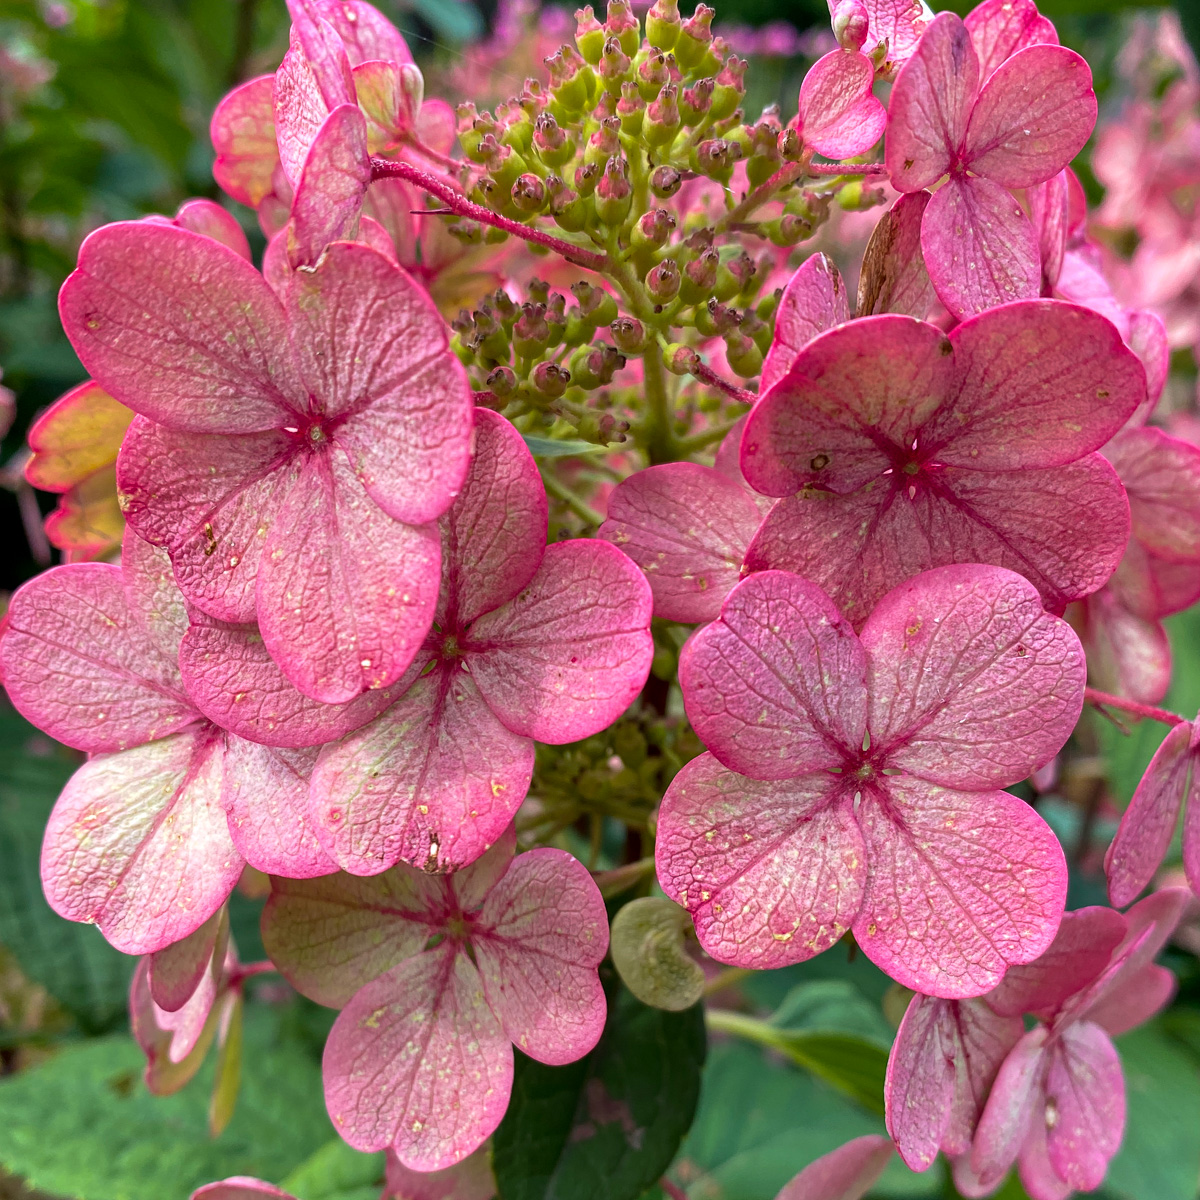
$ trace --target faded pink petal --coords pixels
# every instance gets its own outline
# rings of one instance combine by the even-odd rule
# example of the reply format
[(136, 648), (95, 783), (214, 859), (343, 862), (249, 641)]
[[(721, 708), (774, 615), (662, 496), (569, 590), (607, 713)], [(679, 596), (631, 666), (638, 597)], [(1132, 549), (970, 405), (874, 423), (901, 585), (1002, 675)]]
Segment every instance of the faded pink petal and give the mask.
[(67, 919), (96, 923), (112, 945), (126, 953), (145, 955), (182, 939), (206, 921), (226, 899), (241, 874), (243, 862), (232, 843), (221, 802), (222, 750), (220, 735), (205, 725), (135, 748), (90, 759), (70, 779), (50, 816), (42, 852), (42, 880), (50, 906)]
[(216, 155), (212, 170), (217, 184), (234, 199), (255, 209), (273, 190), (273, 174), (279, 162), (275, 133), (272, 99), (274, 80), (272, 75), (263, 75), (242, 84), (226, 95), (217, 106), (211, 119), (210, 136)]
[(364, 0), (301, 0), (312, 16), (320, 18), (329, 23), (341, 39), (351, 65), (356, 66), (369, 60), (384, 60), (400, 64), (412, 62), (412, 56), (401, 33), (380, 11)]
[(1023, 49), (997, 67), (980, 92), (971, 115), (963, 148), (964, 163), (973, 171), (1006, 188), (1023, 188), (1045, 181), (1065, 168), (1086, 143), (1096, 122), (1097, 105), (1090, 69), (1083, 58), (1063, 46), (1042, 44)]
[(867, 657), (867, 685), (871, 698), (868, 720), (872, 743), (892, 766), (946, 787), (986, 788), (1011, 786), (1053, 757), (1074, 729), (1082, 709), (1086, 667), (1078, 637), (1065, 621), (1044, 612), (1037, 590), (1020, 576), (998, 567), (948, 566), (925, 573), (892, 591), (880, 602), (860, 632)]
[(489, 1005), (499, 1018), (507, 1038), (532, 1058), (554, 1065), (575, 1061), (594, 1047), (604, 1029), (607, 1003), (596, 970), (608, 950), (608, 922), (602, 896), (584, 866), (564, 851), (542, 847), (517, 856), (501, 880), (488, 893), (475, 919), (472, 943)]
[(860, 52), (838, 49), (820, 58), (803, 77), (799, 98), (798, 128), (807, 146), (818, 154), (837, 160), (865, 153), (880, 139), (887, 123), (887, 112), (872, 93), (875, 71), (873, 62)]
[(983, 1189), (978, 1194), (985, 1195), (999, 1184), (1015, 1161), (1035, 1122), (1043, 1118), (1042, 1103), (1044, 1099), (1043, 1082), (1047, 1068), (1047, 1029), (1041, 1025), (1023, 1035), (1000, 1067), (978, 1125), (970, 1154), (970, 1169)]
[(151, 997), (158, 1007), (167, 1012), (177, 1012), (194, 995), (206, 973), (212, 974), (214, 955), (218, 961), (217, 971), (224, 960), (229, 931), (226, 910), (221, 909), (185, 938), (149, 956), (147, 977)]
[(1027, 194), (1032, 222), (1037, 233), (1042, 267), (1042, 294), (1051, 294), (1061, 272), (1066, 246), (1068, 215), (1068, 171), (1064, 170), (1042, 183), (1028, 189)]
[(1195, 797), (1200, 785), (1195, 776), (1195, 755), (1191, 747), (1192, 725), (1186, 722), (1171, 729), (1155, 754), (1136, 790), (1106, 856), (1105, 862), (1110, 900), (1119, 908), (1128, 905), (1147, 887), (1165, 855), (1178, 823), (1180, 811), (1185, 801), (1190, 801), (1193, 810), (1200, 806)]
[(1177, 979), (1170, 969), (1149, 962), (1135, 974), (1124, 977), (1087, 1010), (1087, 1021), (1098, 1026), (1111, 1036), (1118, 1036), (1148, 1021), (1169, 1004), (1177, 988)]
[(212, 1009), (216, 990), (210, 975), (206, 987), (198, 991), (177, 1012), (166, 1012), (157, 1005), (151, 995), (148, 979), (150, 960), (144, 956), (136, 966), (131, 981), (128, 1002), (131, 1032), (146, 1058), (144, 1077), (148, 1089), (152, 1094), (162, 1096), (175, 1094), (193, 1078), (202, 1065), (215, 1033)]
[(473, 624), (463, 645), (468, 670), (489, 706), (512, 732), (554, 744), (577, 740), (608, 726), (626, 709), (645, 684), (654, 650), (649, 628), (653, 597), (643, 575), (628, 557), (604, 541), (575, 540), (548, 546), (537, 573), (523, 591), (500, 607), (482, 615)]
[(1038, 297), (1041, 280), (1041, 261), (1037, 235), (1027, 216), (1006, 188), (983, 176), (952, 175), (933, 195), (922, 222), (922, 248), (927, 268), (939, 299), (955, 317), (964, 318), (1010, 302)]
[(340, 39), (326, 21), (293, 11), (290, 47), (274, 77), (273, 102), (275, 128), (280, 159), (286, 177), (294, 186), (299, 179), (310, 147), (329, 112), (342, 105), (355, 105), (356, 100), (350, 65)]
[(1166, 695), (1171, 679), (1171, 648), (1165, 630), (1158, 619), (1139, 616), (1119, 601), (1112, 588), (1106, 587), (1087, 598), (1085, 640), (1090, 674), (1099, 689), (1149, 704), (1158, 704)]
[(25, 584), (12, 598), (0, 647), (0, 667), (9, 697), (20, 712), (57, 740), (89, 753), (117, 751), (170, 735), (198, 720), (199, 715), (183, 693), (176, 664), (140, 623), (128, 603), (120, 568), (106, 564), (86, 563), (55, 567)]
[(214, 201), (202, 198), (187, 201), (180, 206), (172, 223), (179, 227), (211, 238), (225, 245), (247, 261), (251, 261), (250, 247), (241, 226), (233, 215)]
[(888, 1129), (905, 1164), (919, 1172), (931, 1166), (941, 1148), (951, 1157), (967, 1152), (988, 1092), (1002, 1061), (1025, 1031), (1019, 1018), (997, 1016), (982, 1000), (951, 1001), (916, 995), (911, 1001), (900, 1026), (889, 1058), (886, 1091)]
[[(1200, 598), (1200, 557), (1182, 561), (1171, 561), (1147, 550), (1140, 541), (1132, 540), (1107, 586), (1118, 604), (1133, 614), (1151, 621), (1187, 609)], [(1184, 520), (1182, 532), (1186, 535), (1190, 520)]]
[(489, 1148), (486, 1144), (461, 1162), (442, 1171), (428, 1172), (413, 1171), (402, 1165), (393, 1153), (389, 1152), (386, 1163), (387, 1194), (395, 1200), (495, 1200), (496, 1186), (491, 1165)]
[(1137, 310), (1129, 314), (1128, 344), (1142, 362), (1147, 376), (1147, 402), (1140, 414), (1143, 420), (1149, 417), (1161, 396), (1170, 371), (1170, 347), (1165, 327), (1161, 318), (1149, 310)]
[(964, 141), (980, 82), (979, 62), (969, 34), (961, 19), (950, 13), (941, 13), (927, 26), (914, 53), (899, 72), (890, 97), (885, 160), (893, 185), (902, 192), (918, 191), (933, 184), (950, 169)]
[(251, 1177), (233, 1176), (224, 1180), (204, 1185), (193, 1192), (189, 1200), (295, 1200), (290, 1194), (269, 1183)]
[(121, 557), (121, 574), (127, 601), (133, 617), (142, 630), (153, 639), (161, 653), (171, 665), (171, 679), (178, 679), (175, 668), (180, 641), (189, 628), (189, 616), (186, 604), (177, 586), (168, 555), (161, 549), (145, 541), (127, 526), (122, 542)]
[(981, 75), (985, 79), (1005, 61), (1021, 50), (1033, 45), (1058, 42), (1056, 30), (1050, 20), (1039, 13), (1033, 0), (983, 0), (963, 20), (980, 61)]
[(689, 718), (698, 735), (727, 768), (761, 779), (787, 779), (842, 765), (845, 747), (861, 747), (866, 726), (866, 661), (860, 641), (820, 589), (795, 575), (767, 571), (748, 578), (726, 598), (720, 620), (701, 629), (684, 648), (679, 672)]
[[(168, 225), (124, 221), (106, 226), (89, 236), (80, 250), (78, 267), (61, 289), (59, 307), (64, 327), (87, 370), (103, 388), (128, 407), (182, 432), (253, 433), (283, 425), (304, 409), (303, 392), (287, 354), (284, 315), (268, 286), (252, 265), (213, 239)], [(181, 287), (182, 280), (202, 280), (202, 286)]]
[(837, 777), (823, 773), (780, 782), (760, 782), (724, 769), (711, 754), (703, 754), (685, 765), (669, 786), (659, 812), (656, 846), (657, 875), (664, 892), (691, 912), (701, 944), (717, 960), (764, 970), (805, 960), (829, 948), (843, 936), (860, 908), (864, 874), (864, 845), (848, 798), (838, 798)]
[(1180, 887), (1164, 887), (1146, 896), (1131, 907), (1125, 914), (1127, 926), (1124, 940), (1114, 953), (1110, 965), (1093, 987), (1076, 998), (1071, 1010), (1082, 1018), (1089, 1016), (1091, 1006), (1110, 995), (1118, 994), (1130, 980), (1138, 977), (1164, 947), (1192, 899), (1187, 889)]
[(644, 571), (654, 597), (655, 615), (668, 620), (692, 622), (712, 620), (719, 614), (722, 599), (739, 579), (742, 560), (762, 517), (748, 490), (713, 468), (682, 462), (651, 467), (633, 474), (615, 488), (608, 500), (607, 517), (598, 534), (624, 551)]
[(380, 1150), (390, 1145), (404, 1165), (414, 1169), (436, 1170), (454, 1164), (479, 1146), (495, 1130), (507, 1106), (512, 1081), (513, 1059), (509, 1041), (487, 1003), (478, 969), (449, 942), (408, 959), (359, 991), (341, 1012), (330, 1033), (324, 1055), (325, 1096), (329, 1114), (340, 1134), (359, 1150)]
[(1133, 537), (1149, 551), (1168, 560), (1200, 560), (1200, 447), (1170, 435), (1160, 429), (1143, 426), (1121, 431), (1105, 447), (1103, 453), (1116, 469), (1129, 496)]
[[(880, 219), (868, 243), (860, 273), (856, 315), (860, 317), (890, 312), (926, 319), (939, 304), (925, 264), (921, 243), (921, 229), (924, 212), (931, 197), (927, 191), (921, 190), (902, 195)], [(766, 390), (766, 363), (760, 390)], [(777, 317), (776, 337), (779, 337)]]
[(869, 17), (869, 27), (871, 38), (878, 42), (888, 41), (888, 62), (896, 64), (903, 63), (912, 55), (929, 20), (928, 12), (920, 0), (863, 0)]
[(1047, 1148), (1047, 1133), (1044, 1120), (1035, 1122), (1025, 1143), (1020, 1152), (1018, 1163), (1018, 1175), (1031, 1200), (1066, 1200), (1075, 1190), (1058, 1175), (1050, 1161)]
[(888, 802), (864, 800), (858, 816), (866, 844), (867, 877), (863, 905), (852, 927), (857, 943), (873, 962), (903, 985), (931, 995), (955, 998), (974, 997), (997, 985), (1010, 965), (1034, 960), (1052, 940), (1065, 904), (1067, 876), (1065, 857), (1056, 837), (1032, 808), (1007, 792), (968, 792), (945, 789), (900, 774), (880, 780)]
[(849, 320), (848, 299), (843, 281), (835, 264), (823, 253), (812, 254), (792, 275), (778, 305), (773, 339), (762, 368), (759, 386), (760, 394), (764, 393), (787, 373), (800, 351), (818, 335)]
[(786, 1184), (777, 1195), (776, 1200), (861, 1200), (882, 1174), (892, 1156), (893, 1147), (889, 1138), (879, 1135), (867, 1135), (852, 1140), (812, 1162)]

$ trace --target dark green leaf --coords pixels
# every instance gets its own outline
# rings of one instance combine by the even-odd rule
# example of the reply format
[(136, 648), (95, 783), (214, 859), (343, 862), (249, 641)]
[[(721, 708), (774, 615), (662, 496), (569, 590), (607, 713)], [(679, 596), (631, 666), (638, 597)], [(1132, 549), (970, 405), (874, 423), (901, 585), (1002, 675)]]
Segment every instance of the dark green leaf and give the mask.
[(501, 1200), (636, 1200), (662, 1176), (690, 1125), (699, 1094), (701, 1065), (705, 1055), (705, 1033), (701, 1006), (677, 1014), (648, 1008), (622, 988), (610, 1003), (609, 1021), (599, 1046), (585, 1060), (562, 1067), (549, 1067), (518, 1054), (512, 1101), (494, 1139), (494, 1165)]
[(357, 1200), (360, 1194), (367, 1200), (377, 1200), (384, 1178), (385, 1158), (383, 1153), (365, 1154), (355, 1150), (339, 1138), (334, 1138), (319, 1149), (286, 1177), (280, 1186), (299, 1200)]
[(852, 1034), (813, 1031), (809, 1032), (785, 1032), (780, 1035), (779, 1046), (796, 1064), (808, 1070), (869, 1110), (882, 1115), (884, 1111), (883, 1091), (888, 1055), (879, 1045)]
[(521, 434), (532, 455), (538, 458), (556, 458), (605, 453), (606, 447), (580, 440), (555, 440), (527, 434)]

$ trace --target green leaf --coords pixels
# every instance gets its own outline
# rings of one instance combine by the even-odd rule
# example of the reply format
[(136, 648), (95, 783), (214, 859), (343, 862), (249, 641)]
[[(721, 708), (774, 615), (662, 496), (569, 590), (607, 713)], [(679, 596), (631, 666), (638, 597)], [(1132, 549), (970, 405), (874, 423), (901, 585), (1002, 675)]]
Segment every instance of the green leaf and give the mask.
[(832, 1032), (802, 1032), (781, 1034), (778, 1047), (798, 1065), (806, 1069), (870, 1111), (883, 1115), (884, 1110), (884, 1086), (888, 1055), (879, 1045), (855, 1035)]
[(648, 1008), (622, 988), (610, 1000), (609, 1020), (600, 1044), (585, 1060), (562, 1067), (548, 1067), (518, 1053), (512, 1099), (507, 1113), (495, 1135), (493, 1162), (501, 1200), (636, 1200), (663, 1175), (691, 1122), (700, 1089), (700, 1069), (705, 1056), (705, 1034), (701, 1006), (674, 1013)]
[(556, 458), (607, 453), (607, 447), (581, 440), (557, 440), (522, 433), (523, 440), (535, 458)]
[(383, 1153), (365, 1154), (355, 1150), (336, 1137), (321, 1147), (283, 1180), (280, 1186), (299, 1200), (357, 1200), (361, 1193), (363, 1200), (377, 1200), (384, 1179), (385, 1157)]
[(105, 1031), (124, 1019), (128, 986), (135, 960), (113, 950), (94, 927), (70, 922), (53, 913), (43, 896), (39, 870), (41, 844), (46, 821), (61, 789), (81, 760), (37, 731), (4, 703), (0, 708), (0, 741), (7, 749), (0, 761), (0, 942), (15, 957), (27, 977), (42, 985), (90, 1032)]
[(884, 1017), (879, 1005), (871, 1002), (848, 980), (827, 979), (802, 983), (791, 989), (771, 1017), (770, 1023), (780, 1029), (791, 1031), (819, 1031), (827, 1033), (839, 1032), (859, 1036), (888, 1050), (893, 1040), (893, 1032)]
[(206, 1114), (213, 1081), (212, 1055), (195, 1080), (175, 1096), (155, 1098), (142, 1084), (143, 1055), (129, 1036), (112, 1036), (73, 1045), (43, 1064), (0, 1082), (0, 1166), (43, 1191), (80, 1200), (160, 1200), (184, 1197), (200, 1184), (237, 1174), (278, 1181), (334, 1133), (324, 1109), (319, 1065), (302, 1048), (279, 1039), (280, 1015), (258, 1004), (249, 1004), (245, 1016), (246, 1079), (231, 1122), (220, 1138), (210, 1138)]

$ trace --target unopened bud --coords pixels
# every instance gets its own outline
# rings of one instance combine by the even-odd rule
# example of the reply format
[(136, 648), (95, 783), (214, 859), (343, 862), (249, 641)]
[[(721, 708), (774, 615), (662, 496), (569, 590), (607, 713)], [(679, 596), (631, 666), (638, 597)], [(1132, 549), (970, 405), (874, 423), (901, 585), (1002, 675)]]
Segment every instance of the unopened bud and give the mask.
[(610, 328), (614, 343), (620, 351), (628, 355), (642, 354), (648, 344), (648, 337), (644, 326), (640, 320), (626, 316), (619, 318), (611, 323)]
[(498, 367), (487, 376), (486, 381), (488, 389), (500, 399), (506, 399), (515, 393), (517, 386), (517, 378), (511, 367), (503, 365)]
[(668, 370), (677, 375), (688, 375), (699, 362), (699, 356), (693, 348), (679, 343), (673, 343), (666, 346), (664, 350), (664, 364)]
[(748, 62), (735, 56), (730, 56), (716, 77), (710, 113), (713, 120), (723, 120), (732, 115), (741, 103), (745, 90), (744, 78)]
[(622, 95), (616, 107), (622, 133), (634, 139), (640, 138), (646, 109), (646, 103), (639, 93), (635, 84), (629, 81), (622, 84)]
[(653, 194), (660, 199), (668, 199), (677, 194), (683, 183), (681, 172), (666, 163), (655, 168), (650, 177), (650, 187)]
[(753, 310), (748, 310), (743, 313), (740, 325), (740, 331), (751, 338), (765, 356), (770, 347), (772, 339), (772, 327)]
[(399, 68), (399, 77), (401, 97), (401, 107), (410, 125), (415, 120), (423, 104), (424, 92), (424, 80), (420, 69), (413, 63), (402, 63)]
[(691, 126), (698, 125), (710, 110), (715, 83), (711, 78), (699, 79), (694, 86), (683, 90), (680, 99), (680, 111), (684, 124)]
[(547, 165), (553, 167), (560, 166), (571, 158), (574, 152), (574, 147), (566, 133), (551, 114), (543, 113), (535, 120), (532, 144), (542, 161)]
[(534, 358), (540, 356), (547, 349), (550, 338), (550, 330), (545, 318), (545, 304), (528, 303), (522, 304), (521, 313), (513, 327), (513, 344), (518, 356), (526, 358)]
[(677, 62), (684, 71), (690, 71), (701, 62), (712, 41), (711, 23), (716, 11), (705, 4), (699, 4), (690, 18), (683, 23), (676, 43), (673, 49)]
[(580, 346), (571, 357), (569, 365), (572, 381), (575, 385), (588, 390), (607, 385), (611, 382), (616, 371), (625, 366), (626, 358), (613, 347), (606, 345)]
[(588, 208), (575, 191), (567, 186), (560, 176), (551, 173), (546, 180), (546, 189), (549, 196), (549, 211), (559, 227), (568, 232), (578, 232), (586, 227)]
[(595, 78), (590, 68), (573, 46), (563, 45), (557, 52), (544, 60), (550, 75), (551, 94), (566, 112), (579, 113), (589, 101), (590, 93), (589, 81)]
[(507, 327), (511, 328), (512, 324), (519, 314), (519, 308), (515, 302), (502, 288), (498, 288), (489, 297), (492, 309), (499, 317)]
[(684, 278), (681, 285), (681, 292), (684, 302), (688, 304), (699, 304), (705, 301), (712, 295), (720, 263), (720, 255), (716, 249), (710, 248), (686, 264), (684, 270)]
[(667, 243), (676, 225), (675, 217), (666, 208), (656, 208), (645, 213), (636, 223), (633, 230), (631, 240), (634, 246), (657, 250)]
[(777, 219), (766, 223), (765, 231), (769, 239), (773, 244), (782, 248), (792, 247), (812, 235), (813, 230), (812, 223), (804, 218), (791, 213), (784, 213)]
[(590, 5), (576, 11), (577, 30), (575, 36), (575, 42), (583, 59), (592, 66), (596, 66), (600, 60), (605, 39), (604, 28), (595, 16), (593, 9)]
[(860, 51), (865, 43), (869, 32), (869, 18), (867, 10), (861, 0), (838, 0), (832, 15), (832, 26), (835, 38), (843, 49), (851, 51)]
[(664, 146), (673, 141), (682, 124), (681, 116), (677, 101), (678, 90), (673, 83), (663, 87), (658, 97), (648, 108), (643, 131), (644, 139), (654, 146)]
[(725, 302), (742, 292), (751, 282), (756, 272), (756, 267), (753, 261), (744, 251), (722, 263), (718, 271), (713, 293), (719, 301)]
[(607, 91), (614, 96), (620, 95), (622, 83), (631, 78), (632, 64), (630, 57), (624, 52), (618, 38), (611, 36), (606, 39), (599, 67), (599, 72)]
[(579, 281), (570, 288), (577, 301), (581, 313), (594, 327), (611, 325), (617, 318), (617, 305), (611, 294), (602, 288), (593, 286), (585, 281)]
[(784, 128), (779, 135), (777, 144), (780, 157), (786, 162), (798, 162), (802, 156), (804, 148), (802, 136), (795, 127)]
[(727, 360), (731, 368), (739, 375), (745, 378), (755, 377), (761, 372), (763, 361), (763, 354), (751, 337), (739, 331), (728, 334), (725, 339)]
[(670, 302), (679, 293), (681, 284), (681, 275), (678, 264), (672, 259), (668, 258), (656, 265), (647, 275), (645, 282), (647, 293), (659, 305)]
[(594, 192), (601, 175), (599, 164), (586, 162), (575, 170), (574, 181), (575, 189), (581, 197), (590, 197)]
[(511, 197), (515, 206), (523, 213), (536, 213), (542, 211), (546, 202), (546, 189), (540, 178), (536, 175), (527, 173), (520, 176), (514, 183), (511, 190)]
[(617, 37), (625, 54), (631, 57), (637, 52), (640, 44), (640, 29), (638, 21), (628, 0), (609, 0), (606, 13), (605, 29), (608, 35)]
[(678, 1012), (689, 1008), (701, 998), (705, 983), (704, 970), (687, 952), (686, 945), (694, 936), (692, 922), (686, 910), (664, 897), (641, 897), (622, 905), (612, 923), (610, 945), (614, 966), (628, 989), (641, 1002), (655, 1008)]
[(626, 160), (620, 156), (614, 156), (608, 160), (601, 178), (596, 188), (595, 201), (596, 212), (601, 222), (611, 227), (616, 227), (623, 223), (630, 210), (632, 202), (632, 188), (628, 179)]
[(728, 182), (732, 175), (735, 163), (741, 158), (741, 148), (736, 143), (719, 139), (708, 139), (699, 143), (692, 153), (693, 164), (698, 173), (722, 183)]
[(637, 72), (637, 85), (641, 96), (648, 102), (655, 100), (663, 87), (671, 80), (663, 54), (659, 53), (650, 55), (639, 66)]
[(545, 397), (552, 399), (562, 396), (571, 381), (571, 376), (569, 372), (553, 363), (541, 362), (534, 369), (532, 376), (533, 385), (538, 392)]
[(677, 0), (656, 0), (646, 15), (646, 37), (651, 46), (661, 51), (669, 51), (673, 49), (679, 36), (682, 23)]
[(602, 119), (599, 126), (589, 139), (584, 154), (584, 162), (594, 164), (603, 168), (609, 159), (621, 153), (620, 132), (620, 119), (614, 115)]

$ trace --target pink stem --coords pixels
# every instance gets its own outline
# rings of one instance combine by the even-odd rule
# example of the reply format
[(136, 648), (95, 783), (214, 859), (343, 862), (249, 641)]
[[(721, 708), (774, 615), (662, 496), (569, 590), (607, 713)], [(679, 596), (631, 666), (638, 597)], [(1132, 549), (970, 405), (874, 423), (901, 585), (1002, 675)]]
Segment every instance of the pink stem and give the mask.
[(737, 401), (749, 404), (754, 404), (758, 398), (756, 393), (740, 387), (726, 380), (708, 366), (696, 355), (688, 368), (690, 373), (699, 380), (711, 386), (716, 388)]
[(607, 256), (599, 252), (588, 250), (501, 216), (463, 197), (441, 178), (405, 162), (372, 158), (372, 179), (398, 177), (419, 187), (440, 201), (456, 214), (496, 228), (555, 252), (576, 266), (602, 273), (608, 265)]
[(230, 982), (234, 987), (247, 978), (259, 975), (276, 972), (276, 966), (269, 960), (239, 965), (231, 975)]
[(825, 164), (809, 163), (806, 168), (807, 173), (820, 176), (863, 175), (868, 176), (885, 174), (887, 169), (883, 164), (876, 163), (868, 164), (841, 164), (835, 163)]
[(664, 1177), (659, 1181), (659, 1185), (664, 1194), (672, 1200), (688, 1200), (686, 1192), (676, 1184)]
[(1112, 708), (1125, 712), (1136, 717), (1154, 720), (1172, 726), (1187, 723), (1187, 718), (1163, 709), (1109, 694), (1087, 686), (1085, 690), (1085, 699), (1094, 706)]

